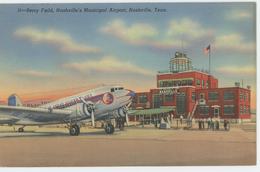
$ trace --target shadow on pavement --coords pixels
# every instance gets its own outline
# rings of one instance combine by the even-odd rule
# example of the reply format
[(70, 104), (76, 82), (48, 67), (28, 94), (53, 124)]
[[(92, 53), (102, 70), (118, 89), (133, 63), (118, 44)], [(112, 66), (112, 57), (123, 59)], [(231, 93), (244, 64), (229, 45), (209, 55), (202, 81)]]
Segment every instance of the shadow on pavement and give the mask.
[[(21, 133), (17, 132), (13, 131), (15, 132), (5, 131), (1, 131), (0, 134), (0, 140), (1, 138), (14, 137), (58, 137), (56, 136), (73, 137), (71, 136), (70, 136), (69, 132), (45, 132), (29, 131), (25, 131)], [(99, 130), (101, 131), (86, 132), (82, 132), (78, 135), (81, 136), (101, 136), (108, 135), (103, 131), (105, 130)], [(114, 131), (116, 132), (112, 135), (117, 135), (119, 131)]]

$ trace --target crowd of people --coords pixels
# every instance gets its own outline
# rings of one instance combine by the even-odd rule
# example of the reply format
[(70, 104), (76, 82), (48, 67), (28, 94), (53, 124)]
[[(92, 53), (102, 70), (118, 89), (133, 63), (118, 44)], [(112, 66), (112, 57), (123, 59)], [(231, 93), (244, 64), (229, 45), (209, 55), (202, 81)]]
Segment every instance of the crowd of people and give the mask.
[[(190, 116), (184, 117), (184, 115), (175, 116), (172, 114), (168, 114), (170, 115), (163, 115), (159, 118), (152, 118), (149, 124), (153, 123), (155, 127), (158, 128), (161, 123), (169, 123), (169, 125), (178, 129), (179, 128), (184, 128), (182, 127), (189, 129), (189, 128), (193, 128), (192, 125), (194, 124), (194, 120), (198, 125), (198, 129), (201, 130), (213, 130), (211, 131), (220, 130), (220, 127), (221, 129), (223, 124), (223, 130), (229, 130), (230, 128), (229, 122), (226, 118), (222, 121), (220, 121), (220, 118), (215, 117), (201, 118), (197, 119)], [(126, 121), (118, 121), (118, 126), (119, 128), (123, 127), (123, 123)], [(145, 122), (146, 121), (142, 120), (142, 126), (144, 127)]]
[[(207, 129), (210, 130), (219, 130), (220, 128), (220, 119), (218, 118), (214, 118), (208, 117), (210, 118), (202, 118), (197, 120), (198, 124), (198, 128), (201, 130), (206, 128), (206, 123), (207, 125)], [(225, 130), (229, 130), (229, 121), (225, 119), (223, 123), (223, 126)]]

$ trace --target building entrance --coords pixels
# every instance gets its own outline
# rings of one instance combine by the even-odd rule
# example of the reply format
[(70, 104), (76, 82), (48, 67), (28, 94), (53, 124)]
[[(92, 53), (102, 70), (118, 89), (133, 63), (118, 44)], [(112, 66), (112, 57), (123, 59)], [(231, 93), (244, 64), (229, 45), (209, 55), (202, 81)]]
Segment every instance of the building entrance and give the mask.
[(183, 92), (179, 92), (178, 94), (177, 92), (176, 99), (176, 105), (177, 115), (185, 115), (186, 109), (186, 94)]
[(221, 108), (217, 105), (212, 106), (213, 108), (213, 113), (214, 117), (218, 118), (219, 116), (219, 108)]

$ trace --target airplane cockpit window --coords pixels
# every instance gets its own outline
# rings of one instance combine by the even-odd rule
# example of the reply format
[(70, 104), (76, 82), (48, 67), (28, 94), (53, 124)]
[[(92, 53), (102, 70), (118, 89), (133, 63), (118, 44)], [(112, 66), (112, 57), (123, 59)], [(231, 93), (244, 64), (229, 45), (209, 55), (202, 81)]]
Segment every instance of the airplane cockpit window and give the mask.
[(114, 92), (118, 90), (123, 90), (125, 88), (121, 87), (114, 87), (116, 88), (111, 88), (111, 92)]

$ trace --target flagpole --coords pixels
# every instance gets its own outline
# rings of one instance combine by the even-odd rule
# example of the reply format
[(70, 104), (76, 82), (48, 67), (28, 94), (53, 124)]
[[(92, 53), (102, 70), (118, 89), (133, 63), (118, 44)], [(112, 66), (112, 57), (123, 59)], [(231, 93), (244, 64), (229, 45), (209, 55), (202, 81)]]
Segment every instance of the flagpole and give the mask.
[(209, 58), (209, 76), (211, 73), (211, 46), (209, 49), (209, 54), (208, 52)]
[(208, 88), (211, 88), (210, 78), (211, 72), (211, 47), (209, 43), (209, 50), (208, 54), (209, 58), (209, 69), (208, 82)]

